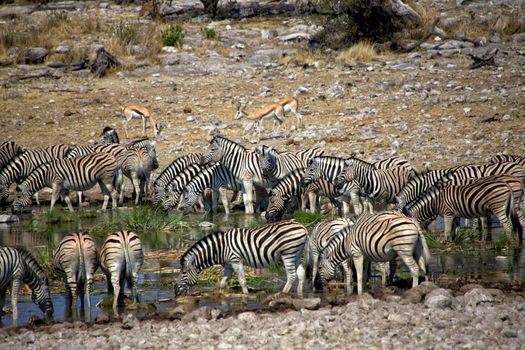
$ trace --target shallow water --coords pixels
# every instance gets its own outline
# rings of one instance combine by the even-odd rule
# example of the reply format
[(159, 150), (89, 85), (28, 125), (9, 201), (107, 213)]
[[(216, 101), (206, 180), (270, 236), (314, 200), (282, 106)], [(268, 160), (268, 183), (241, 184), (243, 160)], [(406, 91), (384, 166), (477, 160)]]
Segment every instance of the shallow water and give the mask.
[[(142, 306), (152, 303), (155, 309), (160, 313), (182, 303), (174, 300), (173, 283), (180, 265), (178, 260), (168, 260), (158, 255), (148, 256), (147, 252), (157, 252), (186, 249), (190, 244), (213, 230), (226, 230), (232, 227), (253, 227), (263, 224), (264, 220), (257, 215), (251, 216), (240, 213), (235, 213), (229, 216), (219, 215), (204, 218), (208, 222), (214, 223), (215, 227), (204, 227), (203, 217), (195, 215), (184, 218), (184, 226), (172, 231), (142, 234), (141, 238), (147, 258), (139, 279), (139, 293)], [(522, 281), (525, 277), (525, 246), (517, 249), (500, 252), (485, 250), (456, 251), (441, 253), (433, 252), (430, 264), (430, 279), (438, 279), (442, 274), (466, 277), (472, 277), (485, 279), (512, 280)], [(42, 261), (48, 260), (57, 244), (66, 233), (87, 230), (103, 222), (110, 222), (119, 218), (119, 214), (109, 212), (90, 215), (95, 217), (78, 217), (74, 221), (56, 224), (46, 223), (45, 217), (36, 218), (24, 217), (18, 224), (0, 224), (0, 245), (22, 245), (28, 248)], [(230, 290), (231, 294), (220, 294), (214, 285), (199, 284), (190, 291), (194, 297), (185, 298), (181, 301), (189, 308), (206, 305), (220, 308), (224, 311), (254, 310), (262, 307), (259, 296), (277, 291), (285, 284), (284, 271), (257, 271), (258, 280), (264, 281), (247, 296), (237, 295), (240, 291), (234, 288)], [(41, 317), (42, 313), (27, 294), (18, 296), (19, 326), (25, 325), (33, 316)], [(52, 298), (55, 311), (54, 319), (59, 322), (69, 318), (65, 313), (63, 293), (54, 292)], [(104, 298), (106, 291), (106, 284), (99, 269), (91, 304), (95, 305)], [(93, 306), (90, 319), (86, 314), (74, 317), (81, 320), (94, 320), (97, 315), (104, 312), (112, 316), (112, 310)], [(12, 324), (11, 315), (7, 314), (2, 319), (4, 327)], [(497, 239), (502, 230), (496, 226), (493, 232), (493, 238)], [(144, 315), (147, 311), (143, 309), (132, 311), (139, 316)], [(53, 281), (54, 290), (58, 285), (63, 291), (63, 284), (58, 281)], [(399, 264), (398, 273), (407, 271), (403, 264)], [(10, 309), (10, 297), (6, 301), (6, 306)], [(438, 222), (438, 230), (442, 228), (442, 223)], [(336, 293), (343, 293), (343, 289), (339, 288)], [(380, 279), (376, 277), (374, 282), (378, 284)]]

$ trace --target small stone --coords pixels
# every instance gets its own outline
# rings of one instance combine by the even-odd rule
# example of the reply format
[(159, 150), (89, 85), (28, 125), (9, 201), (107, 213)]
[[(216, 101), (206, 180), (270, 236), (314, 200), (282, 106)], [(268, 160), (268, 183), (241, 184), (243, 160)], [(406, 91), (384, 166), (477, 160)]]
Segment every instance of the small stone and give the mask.
[(429, 308), (436, 308), (440, 309), (451, 308), (452, 304), (453, 295), (448, 290), (441, 288), (432, 291), (427, 295), (426, 295), (424, 304)]
[(121, 328), (124, 329), (131, 329), (138, 325), (139, 324), (139, 320), (132, 314), (130, 313), (126, 315), (122, 321)]

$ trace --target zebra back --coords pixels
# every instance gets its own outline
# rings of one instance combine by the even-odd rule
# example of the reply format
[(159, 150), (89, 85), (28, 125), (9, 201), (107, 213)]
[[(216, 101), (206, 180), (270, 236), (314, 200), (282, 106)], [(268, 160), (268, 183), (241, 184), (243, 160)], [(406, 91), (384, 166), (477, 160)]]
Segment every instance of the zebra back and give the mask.
[(296, 156), (300, 159), (307, 165), (308, 165), (310, 160), (315, 157), (320, 157), (324, 155), (324, 150), (318, 147), (314, 147), (308, 149), (302, 150), (295, 153)]
[(175, 178), (182, 170), (191, 164), (199, 163), (201, 158), (202, 154), (198, 153), (190, 153), (190, 154), (180, 157), (171, 162), (159, 175), (156, 179), (153, 184), (154, 188), (153, 203), (156, 204), (161, 202), (164, 196), (165, 189)]
[(127, 146), (122, 144), (111, 143), (111, 144), (87, 145), (81, 145), (77, 146), (70, 150), (67, 154), (67, 158), (71, 158), (83, 156), (94, 153), (108, 153), (116, 157), (126, 152), (127, 150)]
[(0, 145), (0, 170), (12, 159), (16, 156), (20, 155), (23, 151), (22, 147), (14, 142), (15, 141), (5, 141), (7, 142), (2, 142)]
[(68, 233), (59, 243), (54, 253), (53, 260), (53, 267), (59, 274), (66, 278), (68, 284), (74, 281), (77, 283), (86, 282), (87, 277), (93, 275), (99, 266), (98, 253), (96, 248), (96, 244), (92, 237), (86, 232), (81, 232), (77, 233)]
[(337, 177), (342, 171), (344, 167), (345, 162), (344, 158), (324, 156), (319, 157), (315, 157), (311, 159), (308, 168), (306, 169), (303, 181), (303, 185), (307, 185), (320, 179), (323, 179), (329, 181), (334, 182)]
[(512, 155), (508, 154), (503, 154), (499, 153), (489, 159), (489, 163), (496, 163), (513, 162), (517, 163), (523, 166), (525, 166), (525, 156)]
[(109, 279), (113, 280), (115, 279), (119, 281), (121, 286), (126, 280), (131, 287), (131, 281), (138, 276), (138, 273), (142, 266), (144, 261), (144, 256), (140, 239), (134, 232), (122, 230), (108, 235), (102, 247), (100, 255), (100, 267)]

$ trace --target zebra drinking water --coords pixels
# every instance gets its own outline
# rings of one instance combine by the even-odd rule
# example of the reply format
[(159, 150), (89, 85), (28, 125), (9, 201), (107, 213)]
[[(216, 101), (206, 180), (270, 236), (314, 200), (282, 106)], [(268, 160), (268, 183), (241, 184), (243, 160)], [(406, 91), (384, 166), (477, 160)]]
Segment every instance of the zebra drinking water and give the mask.
[(256, 268), (270, 267), (282, 259), (286, 273), (287, 281), (282, 291), (288, 293), (297, 277), (299, 281), (297, 292), (301, 295), (304, 282), (304, 269), (300, 263), (303, 249), (307, 239), (308, 232), (305, 227), (292, 221), (283, 221), (277, 223), (263, 226), (255, 229), (239, 228), (231, 229), (226, 232), (213, 232), (192, 245), (181, 258), (181, 270), (175, 289), (175, 296), (185, 294), (197, 282), (199, 273), (203, 270), (214, 265), (224, 265), (224, 276), (220, 283), (220, 288), (224, 289), (233, 272), (237, 274), (243, 293), (248, 294), (244, 272), (244, 265)]
[(138, 302), (137, 283), (138, 285), (138, 273), (142, 266), (144, 261), (144, 257), (140, 239), (134, 232), (122, 230), (111, 234), (107, 237), (103, 245), (100, 255), (100, 266), (106, 276), (108, 290), (108, 294), (114, 295), (113, 304), (113, 309), (116, 314), (119, 296), (124, 296), (124, 289), (126, 284), (131, 289), (133, 302)]
[(47, 319), (52, 318), (54, 312), (46, 275), (34, 257), (23, 247), (18, 246), (14, 247), (0, 247), (0, 322), (1, 320), (1, 311), (5, 303), (5, 297), (8, 286), (11, 286), (11, 299), (13, 320), (18, 320), (17, 297), (20, 289), (24, 283), (31, 289), (33, 302), (38, 305)]
[[(358, 294), (362, 294), (365, 277), (365, 266), (370, 262), (390, 262), (391, 276), (395, 271), (395, 259), (398, 255), (410, 270), (412, 277), (412, 287), (417, 287), (420, 273), (426, 276), (430, 255), (425, 238), (416, 220), (395, 211), (387, 211), (373, 214), (364, 214), (357, 219), (354, 225), (343, 228), (340, 235), (335, 236), (328, 244), (321, 255), (318, 275), (315, 282), (316, 288), (320, 288), (335, 276), (336, 267), (351, 257), (356, 269), (358, 288)], [(343, 239), (334, 239), (339, 236)]]

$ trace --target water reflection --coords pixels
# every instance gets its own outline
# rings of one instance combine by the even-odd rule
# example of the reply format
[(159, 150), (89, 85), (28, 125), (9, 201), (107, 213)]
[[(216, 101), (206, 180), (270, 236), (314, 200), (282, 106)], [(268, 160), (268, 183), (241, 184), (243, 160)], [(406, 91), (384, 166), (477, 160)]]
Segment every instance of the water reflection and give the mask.
[[(494, 278), (521, 281), (525, 279), (525, 247), (520, 247), (513, 250), (500, 252), (492, 251), (484, 251), (450, 252), (433, 254), (430, 263), (431, 278), (444, 274), (450, 275), (488, 279)], [(7, 224), (0, 224), (0, 245), (24, 245), (41, 260), (47, 261), (58, 243), (67, 233), (88, 230), (96, 225), (118, 219), (119, 214), (110, 212), (100, 213), (57, 224), (47, 223), (44, 217), (24, 218), (19, 223)], [(232, 227), (255, 227), (265, 222), (260, 216), (241, 213), (234, 213), (229, 216), (221, 215), (206, 217), (196, 215), (185, 217), (182, 224), (175, 229), (141, 234), (144, 252), (183, 250), (194, 242), (214, 230), (227, 230)], [(147, 260), (139, 280), (139, 293), (143, 304), (154, 303), (158, 310), (167, 310), (177, 305), (173, 292), (173, 284), (180, 267), (178, 259), (153, 254)], [(202, 296), (191, 299), (191, 304), (184, 303), (186, 309), (206, 305), (221, 308), (226, 311), (237, 310), (253, 310), (261, 307), (260, 301), (254, 293), (248, 297), (236, 296), (225, 298), (219, 298), (211, 292), (217, 292), (216, 285), (199, 285), (191, 291)], [(108, 310), (93, 307), (88, 316), (87, 309), (82, 313), (78, 304), (76, 315), (66, 314), (63, 294), (54, 293), (52, 300), (55, 308), (55, 320), (94, 320), (96, 316), (103, 312), (112, 313)], [(41, 311), (31, 301), (30, 295), (19, 295), (19, 325), (25, 325), (32, 316), (42, 317)], [(99, 303), (106, 294), (106, 284), (99, 270), (92, 297), (92, 305)], [(282, 273), (264, 271), (263, 276), (276, 286), (284, 285)], [(10, 315), (3, 315), (3, 325), (10, 325), (12, 320)], [(63, 281), (53, 281), (53, 286), (63, 288)], [(438, 221), (437, 227), (442, 230), (442, 221)], [(137, 310), (137, 315), (143, 314), (145, 310)], [(400, 270), (404, 269), (404, 264), (399, 264)], [(102, 243), (103, 237), (98, 237), (99, 243)], [(10, 305), (9, 297), (5, 304)], [(338, 292), (344, 293), (341, 288)]]

